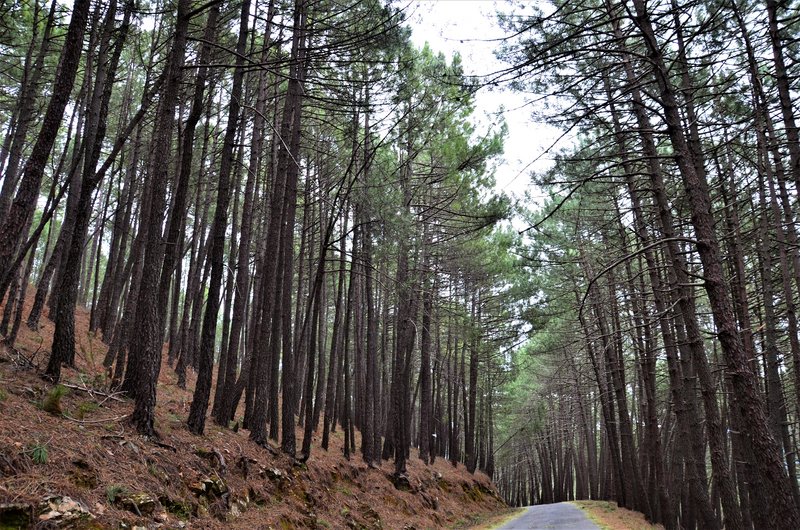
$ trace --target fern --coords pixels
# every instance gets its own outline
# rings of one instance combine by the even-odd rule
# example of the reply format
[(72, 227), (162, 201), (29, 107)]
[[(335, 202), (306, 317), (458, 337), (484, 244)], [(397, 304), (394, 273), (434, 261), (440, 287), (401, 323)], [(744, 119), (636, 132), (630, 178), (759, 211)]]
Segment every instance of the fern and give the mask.
[(35, 464), (40, 465), (48, 464), (49, 452), (47, 444), (37, 443), (31, 446), (29, 450), (31, 457)]

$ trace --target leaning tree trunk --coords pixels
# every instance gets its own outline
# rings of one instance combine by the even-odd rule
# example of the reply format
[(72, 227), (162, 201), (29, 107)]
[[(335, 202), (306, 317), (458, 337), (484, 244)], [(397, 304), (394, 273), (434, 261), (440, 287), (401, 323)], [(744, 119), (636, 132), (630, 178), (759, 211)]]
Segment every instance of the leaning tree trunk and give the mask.
[(13, 277), (15, 271), (11, 270), (19, 244), (26, 235), (22, 230), (27, 220), (32, 214), (39, 196), (39, 190), (47, 162), (56, 139), (64, 113), (70, 97), (80, 60), (84, 33), (90, 6), (90, 0), (74, 0), (70, 22), (62, 49), (51, 98), (42, 121), (42, 127), (24, 169), (17, 193), (0, 228), (0, 298), (4, 295)]
[(752, 480), (757, 481), (766, 494), (768, 505), (762, 508), (767, 516), (767, 522), (776, 527), (800, 527), (800, 519), (782, 461), (778, 444), (771, 434), (754, 373), (749, 369), (748, 360), (753, 353), (745, 351), (737, 326), (730, 298), (730, 289), (724, 278), (707, 181), (697, 171), (684, 133), (675, 90), (672, 85), (662, 52), (655, 35), (644, 0), (633, 0), (636, 15), (634, 20), (646, 44), (653, 67), (667, 128), (692, 215), (692, 223), (697, 238), (696, 247), (703, 267), (705, 289), (708, 296), (721, 347), (731, 375), (736, 405), (741, 409), (742, 430), (753, 446), (753, 459), (756, 470)]
[[(117, 68), (129, 26), (132, 8), (126, 3), (124, 18), (120, 30), (115, 30), (114, 23), (116, 12), (116, 2), (112, 1), (108, 9), (100, 50), (94, 92), (92, 97), (84, 134), (84, 143), (89, 149), (85, 157), (80, 197), (76, 206), (75, 222), (69, 248), (65, 249), (63, 272), (59, 276), (60, 282), (54, 294), (58, 297), (56, 304), (55, 328), (52, 351), (46, 372), (47, 376), (56, 381), (60, 378), (61, 364), (73, 365), (75, 354), (74, 316), (78, 292), (79, 275), (85, 242), (92, 212), (92, 195), (103, 177), (104, 173), (95, 173), (106, 131), (110, 100)], [(117, 39), (111, 52), (111, 57), (107, 57), (114, 31), (118, 32)]]

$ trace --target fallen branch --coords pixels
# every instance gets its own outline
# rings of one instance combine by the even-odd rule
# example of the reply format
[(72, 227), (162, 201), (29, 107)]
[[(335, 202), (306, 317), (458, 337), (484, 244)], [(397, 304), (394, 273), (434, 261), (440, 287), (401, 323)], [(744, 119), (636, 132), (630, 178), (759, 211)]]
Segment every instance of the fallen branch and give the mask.
[(173, 446), (163, 442), (161, 442), (153, 438), (153, 439), (150, 440), (156, 445), (163, 448), (171, 450), (177, 453), (177, 448)]
[(94, 397), (95, 394), (107, 397), (101, 403), (101, 404), (110, 399), (120, 402), (124, 402), (126, 401), (118, 396), (124, 393), (118, 392), (108, 393), (98, 390), (89, 387), (62, 383), (63, 386), (73, 389), (79, 390), (87, 393)]
[[(31, 368), (36, 368), (33, 362), (33, 359), (35, 355), (30, 358), (26, 356), (19, 350), (10, 344), (8, 342), (5, 338), (3, 341), (11, 352), (17, 355), (17, 362), (14, 364), (20, 364), (19, 359), (23, 360), (26, 365)], [(9, 361), (14, 362), (11, 358)]]
[(65, 413), (63, 415), (64, 418), (77, 423), (82, 424), (95, 424), (109, 422), (114, 422), (122, 420), (128, 417), (131, 414), (125, 414), (120, 416), (109, 418), (100, 419), (94, 420), (81, 420), (70, 416)]

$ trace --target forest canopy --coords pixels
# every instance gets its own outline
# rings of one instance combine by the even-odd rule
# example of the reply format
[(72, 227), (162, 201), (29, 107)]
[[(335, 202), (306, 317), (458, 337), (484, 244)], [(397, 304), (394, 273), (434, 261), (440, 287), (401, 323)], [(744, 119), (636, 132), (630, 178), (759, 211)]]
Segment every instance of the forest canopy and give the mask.
[[(509, 504), (522, 505), (580, 499), (612, 499), (669, 529), (800, 528), (797, 458), (800, 377), (798, 193), (800, 189), (800, 137), (796, 121), (798, 11), (794, 1), (559, 0), (509, 3), (497, 17), (506, 36), (493, 44), (503, 65), (479, 75), (461, 59), (414, 43), (406, 5), (383, 0), (242, 0), (233, 2), (99, 0), (0, 2), (0, 292), (4, 301), (0, 332), (13, 349), (22, 326), (38, 331), (44, 318), (55, 323), (52, 344), (29, 363), (53, 384), (86, 361), (76, 351), (76, 310), (89, 312), (89, 331), (107, 345), (102, 385), (132, 400), (131, 425), (143, 436), (159, 438), (154, 418), (160, 372), (172, 369), (193, 394), (185, 428), (199, 436), (211, 420), (222, 428), (245, 429), (253, 443), (304, 462), (340, 428), (347, 459), (358, 453), (369, 467), (392, 459), (396, 484), (404, 484), (408, 458), (445, 459), (491, 476)], [(491, 87), (523, 94), (533, 117), (527, 133), (533, 141), (546, 124), (565, 139), (550, 150), (550, 167), (531, 172), (528, 198), (516, 202), (494, 186), (509, 128), (480, 119), (476, 95)]]

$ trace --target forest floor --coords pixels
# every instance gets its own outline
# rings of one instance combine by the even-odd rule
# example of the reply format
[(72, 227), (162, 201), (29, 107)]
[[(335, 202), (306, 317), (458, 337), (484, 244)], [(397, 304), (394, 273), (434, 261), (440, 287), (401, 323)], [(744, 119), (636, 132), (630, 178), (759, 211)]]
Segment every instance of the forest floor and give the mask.
[(342, 456), (343, 438), (341, 429), (332, 434), (330, 450), (324, 452), (315, 441), (310, 459), (301, 466), (285, 455), (274, 455), (250, 441), (246, 430), (235, 432), (208, 421), (205, 436), (195, 436), (185, 428), (194, 380), (190, 376), (187, 391), (177, 387), (174, 371), (164, 363), (158, 385), (156, 428), (161, 437), (158, 441), (139, 436), (126, 421), (134, 403), (107, 390), (102, 362), (107, 346), (88, 332), (88, 313), (80, 308), (76, 317), (77, 369), (64, 369), (59, 390), (39, 377), (49, 355), (54, 325), (44, 316), (36, 333), (23, 324), (15, 347), (0, 346), (0, 528), (155, 528), (226, 528), (285, 529), (297, 528), (416, 529), (466, 527), (506, 508), (488, 477), (440, 459), (426, 467), (413, 453), (408, 465), (411, 491), (397, 490), (390, 479), (394, 467), (390, 461), (375, 469), (368, 468), (357, 454), (348, 461)]
[(590, 519), (603, 530), (663, 530), (664, 526), (653, 524), (647, 521), (642, 513), (632, 511), (618, 506), (615, 502), (603, 501), (573, 501), (572, 503), (582, 510), (586, 515)]

